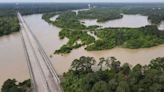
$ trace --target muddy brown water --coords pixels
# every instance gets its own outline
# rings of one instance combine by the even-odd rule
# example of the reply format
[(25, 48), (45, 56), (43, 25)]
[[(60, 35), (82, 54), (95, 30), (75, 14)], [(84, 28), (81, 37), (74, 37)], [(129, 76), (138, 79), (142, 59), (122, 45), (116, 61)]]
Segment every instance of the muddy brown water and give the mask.
[[(89, 56), (94, 57), (97, 59), (101, 57), (107, 57), (114, 56), (123, 63), (127, 62), (133, 65), (140, 63), (141, 64), (148, 64), (151, 59), (158, 57), (163, 57), (164, 55), (164, 44), (150, 48), (132, 49), (121, 48), (117, 47), (110, 50), (96, 51), (87, 51), (82, 47), (78, 49), (74, 50), (69, 54), (63, 55), (54, 55), (51, 59), (54, 66), (58, 74), (62, 75), (64, 71), (65, 73), (70, 67), (70, 65), (73, 60), (82, 56)], [(21, 81), (29, 78), (29, 74), (25, 57), (23, 49), (22, 42), (20, 37), (20, 33), (14, 33), (14, 34), (7, 36), (0, 37), (0, 86), (6, 79), (11, 78), (15, 78)], [(62, 40), (59, 39), (58, 34), (61, 29), (45, 22), (41, 17), (43, 15), (39, 14), (35, 14), (35, 15), (24, 16), (24, 18), (27, 23), (38, 39), (49, 56), (53, 54), (54, 51), (58, 49), (69, 40), (66, 39)], [(148, 17), (137, 15), (132, 16), (131, 14), (130, 22), (128, 19), (128, 24), (124, 24), (123, 26), (127, 25), (127, 28), (129, 23), (130, 25), (128, 26), (136, 27), (148, 25), (148, 23), (146, 20), (147, 18)], [(118, 24), (117, 26), (118, 28), (118, 25), (122, 26), (122, 23), (116, 23), (121, 21), (120, 19), (118, 20), (112, 20), (115, 26)], [(133, 21), (144, 21), (146, 22), (141, 23), (135, 22)], [(139, 20), (140, 18), (137, 17), (142, 17), (141, 19), (143, 18), (143, 20)], [(92, 22), (88, 23), (92, 25)]]

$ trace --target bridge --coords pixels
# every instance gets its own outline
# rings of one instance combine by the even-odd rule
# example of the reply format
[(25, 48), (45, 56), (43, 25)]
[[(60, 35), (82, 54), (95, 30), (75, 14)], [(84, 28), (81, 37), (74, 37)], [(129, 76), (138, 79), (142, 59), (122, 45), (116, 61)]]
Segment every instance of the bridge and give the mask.
[(35, 92), (62, 92), (60, 85), (60, 80), (49, 58), (45, 52), (42, 46), (39, 41), (35, 35), (30, 29), (25, 21), (19, 12), (17, 14), (20, 24), (21, 30), (21, 36), (24, 47), (24, 49), (26, 57), (29, 70), (30, 74), (31, 81), (32, 85), (32, 91)]

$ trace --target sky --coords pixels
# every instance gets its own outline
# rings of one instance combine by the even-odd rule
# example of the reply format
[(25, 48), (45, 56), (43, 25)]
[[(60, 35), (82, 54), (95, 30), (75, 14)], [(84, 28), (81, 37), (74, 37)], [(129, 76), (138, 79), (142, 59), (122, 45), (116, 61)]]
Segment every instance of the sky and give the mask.
[(164, 0), (0, 0), (0, 2), (164, 2)]

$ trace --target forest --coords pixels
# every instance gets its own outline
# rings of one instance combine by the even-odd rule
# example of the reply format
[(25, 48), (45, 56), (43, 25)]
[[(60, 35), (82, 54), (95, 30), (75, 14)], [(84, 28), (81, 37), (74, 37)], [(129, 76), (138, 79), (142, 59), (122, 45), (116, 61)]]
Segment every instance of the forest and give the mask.
[(164, 43), (164, 35), (161, 35), (160, 32), (156, 26), (144, 26), (146, 27), (136, 28), (111, 28), (99, 29), (95, 31), (94, 32), (94, 33), (99, 39), (94, 42), (90, 45), (88, 45), (85, 49), (90, 51), (91, 50), (100, 50), (109, 49), (113, 48), (117, 46), (122, 47), (134, 49), (141, 48), (146, 48), (159, 45), (160, 44)]
[[(138, 64), (134, 66), (131, 66), (131, 65), (127, 63), (121, 64), (121, 61), (118, 60), (114, 57), (103, 58), (103, 57), (96, 61), (93, 57), (89, 57), (83, 56), (78, 59), (73, 60), (70, 70), (64, 74), (61, 82), (64, 92), (164, 92), (164, 58), (157, 58), (150, 61), (150, 64), (146, 65), (142, 65)], [(98, 70), (94, 70), (93, 67), (95, 67), (99, 68)]]
[(12, 16), (10, 17), (6, 16), (8, 17), (5, 16), (4, 17), (0, 17), (0, 36), (6, 35), (10, 34), (14, 32), (18, 32), (20, 28), (18, 19), (16, 18), (18, 17)]
[[(84, 3), (80, 4), (74, 3), (75, 4), (53, 3), (34, 3), (22, 4), (24, 3), (17, 4), (14, 3), (10, 4), (0, 4), (0, 36), (7, 35), (11, 33), (19, 31), (19, 24), (18, 20), (16, 16), (16, 12), (19, 11), (24, 15), (34, 14), (39, 13), (44, 13), (42, 18), (49, 23), (62, 28), (62, 29), (59, 33), (59, 37), (61, 40), (67, 38), (70, 40), (58, 50), (53, 53), (59, 54), (64, 53), (70, 53), (74, 49), (84, 46), (86, 50), (90, 51), (110, 49), (116, 47), (122, 47), (134, 49), (139, 48), (146, 48), (159, 45), (164, 43), (164, 35), (157, 27), (160, 22), (164, 19), (164, 4), (119, 4), (97, 3), (91, 3), (91, 5), (97, 7), (87, 11), (81, 11), (77, 16), (75, 12), (70, 11), (76, 9), (87, 8), (88, 4)], [(92, 57), (83, 56), (78, 59), (73, 60), (71, 67), (69, 71), (63, 74), (61, 81), (61, 85), (64, 91), (65, 92), (164, 92), (164, 57), (154, 59), (150, 61), (150, 64), (146, 65), (142, 65), (138, 64), (133, 66), (127, 63), (123, 64), (118, 60), (114, 57), (104, 58), (103, 57), (98, 60), (96, 60)], [(139, 14), (148, 16), (149, 19), (152, 25), (139, 28), (102, 28), (98, 26), (91, 26), (87, 27), (79, 22), (80, 19), (85, 19), (89, 18), (92, 19), (97, 19), (98, 22), (103, 22), (115, 19), (122, 18), (122, 13), (129, 14)], [(30, 80), (26, 80), (23, 82), (18, 82), (14, 79), (9, 79), (4, 82), (1, 91), (4, 92), (31, 92), (31, 85)], [(59, 15), (56, 21), (52, 21), (49, 19), (55, 15)], [(91, 35), (89, 34), (94, 34), (97, 38), (97, 39)]]

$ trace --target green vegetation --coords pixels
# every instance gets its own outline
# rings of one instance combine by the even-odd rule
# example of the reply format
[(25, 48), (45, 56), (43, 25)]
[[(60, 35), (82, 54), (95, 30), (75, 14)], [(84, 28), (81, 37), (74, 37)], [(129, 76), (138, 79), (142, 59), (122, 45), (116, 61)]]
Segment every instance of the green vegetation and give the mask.
[[(69, 40), (69, 42), (61, 47), (60, 49), (55, 51), (55, 53), (59, 54), (62, 53), (70, 53), (71, 51), (72, 50), (78, 48), (82, 46), (85, 46), (85, 49), (89, 51), (101, 50), (110, 49), (118, 46), (121, 47), (134, 49), (141, 48), (146, 48), (159, 45), (164, 43), (164, 36), (162, 32), (158, 30), (157, 26), (156, 25), (152, 25), (139, 28), (101, 28), (101, 29), (97, 26), (91, 26), (87, 27), (80, 23), (79, 19), (84, 18), (86, 18), (90, 15), (94, 15), (95, 13), (95, 18), (98, 18), (104, 14), (106, 15), (107, 13), (103, 12), (105, 11), (112, 12), (116, 11), (118, 9), (107, 10), (109, 9), (103, 8), (99, 9), (95, 9), (86, 11), (81, 11), (79, 15), (77, 15), (73, 12), (69, 11), (63, 12), (58, 13), (59, 15), (59, 17), (55, 20), (57, 21), (51, 21), (49, 20), (53, 15), (54, 14), (56, 15), (56, 13), (47, 14), (44, 14), (42, 18), (51, 23), (63, 29), (59, 32), (59, 35), (60, 39), (68, 38)], [(94, 34), (98, 39), (96, 39), (90, 34)], [(115, 16), (115, 12), (114, 15), (108, 15), (111, 16)], [(104, 11), (99, 11), (102, 10), (103, 10), (104, 9)], [(101, 14), (98, 13), (103, 13)]]
[[(63, 53), (70, 53), (72, 49), (78, 48), (85, 45), (85, 49), (89, 51), (101, 50), (110, 49), (118, 46), (121, 47), (134, 49), (141, 48), (148, 48), (154, 46), (156, 46), (164, 43), (164, 32), (158, 30), (157, 27), (159, 23), (163, 20), (164, 20), (164, 7), (160, 4), (111, 4), (95, 4), (95, 6), (99, 6), (99, 7), (84, 11), (79, 11), (78, 15), (77, 16), (75, 12), (67, 11), (61, 12), (45, 13), (42, 18), (48, 22), (53, 24), (63, 29), (59, 32), (59, 36), (61, 39), (68, 38), (69, 42), (61, 47), (60, 49), (54, 52), (58, 54)], [(98, 22), (103, 22), (114, 19), (122, 18), (122, 13), (127, 14), (139, 14), (143, 15), (148, 16), (148, 18), (152, 24), (152, 25), (144, 27), (138, 28), (101, 28), (100, 30), (100, 27), (95, 25), (87, 27), (82, 24), (79, 20), (82, 19), (97, 19)], [(53, 15), (57, 15), (58, 13), (59, 17), (55, 20), (57, 21), (50, 21), (50, 19)]]
[(67, 11), (60, 14), (60, 15), (54, 23), (55, 25), (62, 28), (71, 29), (84, 29), (85, 27), (85, 26), (80, 24), (80, 22), (77, 17), (75, 12)]
[(88, 45), (93, 42), (95, 41), (94, 37), (93, 37), (86, 33), (88, 32), (84, 31), (81, 31), (77, 29), (62, 29), (62, 31), (60, 31), (59, 35), (61, 39), (64, 39), (66, 36), (69, 40), (67, 44), (62, 46), (60, 49), (55, 51), (55, 53), (70, 53), (71, 50), (74, 49), (78, 48), (84, 45)]
[(18, 17), (11, 16), (9, 17), (0, 17), (0, 36), (11, 34), (11, 33), (19, 31), (19, 22), (17, 18)]
[(95, 8), (97, 9), (93, 9), (85, 11), (80, 11), (78, 15), (79, 18), (82, 19), (97, 19), (97, 22), (104, 22), (110, 20), (121, 18), (124, 16), (120, 14), (120, 10), (118, 9), (113, 9), (109, 8), (111, 9), (107, 8)]
[(99, 29), (94, 32), (95, 34), (99, 39), (94, 42), (93, 43), (93, 44), (87, 46), (86, 49), (87, 50), (99, 50), (110, 49), (117, 46), (121, 46), (122, 47), (135, 49), (138, 48), (146, 48), (158, 45), (164, 43), (164, 36), (162, 35), (160, 35), (160, 31), (158, 30), (156, 26), (145, 26), (147, 27), (135, 28), (111, 28)]
[(14, 79), (9, 79), (5, 81), (2, 87), (1, 92), (31, 92), (31, 84), (30, 80), (26, 80), (22, 82), (19, 82), (19, 83)]
[(87, 29), (84, 25), (82, 25), (78, 19), (78, 17), (77, 17), (75, 12), (67, 11), (65, 11), (67, 12), (57, 13), (61, 15), (56, 19), (58, 20), (54, 21), (49, 20), (50, 16), (51, 18), (53, 14), (56, 15), (56, 13), (52, 13), (47, 15), (48, 14), (44, 14), (42, 18), (48, 22), (53, 24), (59, 27), (63, 28), (59, 33), (59, 35), (60, 39), (64, 39), (65, 37), (69, 39), (68, 43), (64, 45), (58, 50), (55, 51), (55, 53), (70, 53), (71, 50), (77, 48), (78, 48), (84, 45), (88, 45), (93, 42), (95, 41), (94, 37), (93, 37), (88, 34), (87, 35), (87, 31), (81, 31)]
[[(98, 65), (96, 65), (96, 60), (92, 57), (87, 57), (83, 56), (78, 59), (76, 59), (72, 62), (71, 69), (66, 73), (65, 73), (61, 82), (64, 92), (164, 92), (164, 58), (158, 58), (151, 60), (150, 64), (143, 66), (139, 64), (138, 64), (133, 67), (132, 67), (127, 63), (126, 63), (122, 65), (120, 61), (113, 57), (105, 59), (106, 58), (100, 58)], [(97, 71), (95, 71), (91, 68), (97, 66), (101, 68)]]

